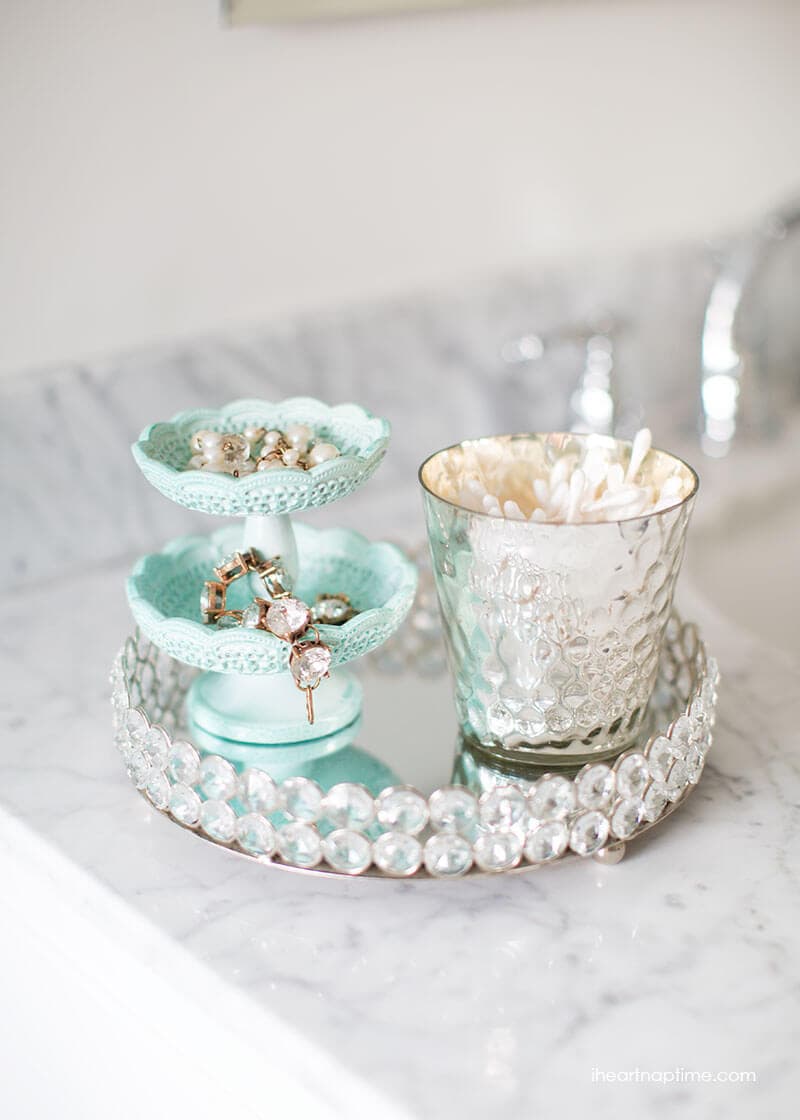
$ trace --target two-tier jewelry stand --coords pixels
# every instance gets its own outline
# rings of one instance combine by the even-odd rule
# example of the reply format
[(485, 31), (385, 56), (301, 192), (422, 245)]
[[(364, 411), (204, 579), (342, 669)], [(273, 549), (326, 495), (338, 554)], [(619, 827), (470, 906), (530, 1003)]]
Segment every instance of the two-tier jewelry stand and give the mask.
[[(180, 537), (137, 563), (127, 585), (130, 606), (141, 632), (160, 649), (184, 664), (201, 669), (187, 696), (187, 726), (197, 744), (235, 763), (264, 762), (265, 750), (272, 766), (321, 756), (350, 744), (359, 727), (363, 694), (355, 676), (342, 666), (376, 648), (398, 628), (412, 603), (417, 575), (412, 563), (394, 545), (368, 542), (362, 535), (346, 529), (319, 530), (293, 523), (291, 515), (346, 497), (371, 476), (385, 453), (389, 437), (388, 423), (351, 404), (331, 408), (307, 397), (276, 403), (242, 400), (219, 410), (196, 410), (147, 428), (132, 453), (146, 478), (169, 499), (196, 511), (243, 518), (243, 524), (217, 530), (209, 536)], [(343, 595), (353, 607), (353, 616), (337, 626), (320, 623), (313, 628), (331, 655), (331, 673), (313, 692), (313, 724), (290, 671), (288, 644), (261, 628), (204, 624), (201, 603), (203, 588), (226, 558), (252, 554), (277, 564), (295, 599), (313, 604), (319, 595)], [(338, 457), (307, 470), (288, 467), (255, 472), (243, 477), (188, 468), (191, 436), (200, 429), (235, 433), (250, 428), (285, 429), (302, 423), (341, 450)], [(256, 596), (268, 594), (256, 573), (229, 584), (226, 605), (231, 615), (240, 614)]]
[[(187, 412), (145, 429), (132, 452), (147, 480), (169, 499), (197, 511), (244, 520), (205, 536), (180, 537), (137, 563), (128, 581), (128, 598), (139, 632), (125, 643), (112, 672), (116, 743), (134, 784), (164, 816), (203, 838), (263, 863), (331, 874), (450, 878), (473, 872), (534, 868), (573, 855), (617, 862), (627, 842), (666, 818), (691, 792), (701, 775), (711, 741), (718, 673), (693, 627), (673, 618), (668, 629), (652, 706), (651, 735), (616, 760), (590, 763), (575, 774), (499, 774), (465, 751), (456, 760), (450, 783), (427, 796), (412, 786), (400, 784), (391, 768), (354, 746), (362, 713), (362, 685), (346, 665), (381, 647), (399, 628), (415, 599), (417, 569), (400, 549), (343, 529), (318, 530), (292, 521), (291, 514), (342, 499), (370, 477), (386, 451), (390, 426), (355, 405), (330, 407), (312, 399), (298, 398), (281, 402), (239, 401), (221, 409)], [(313, 719), (289, 667), (287, 642), (265, 629), (204, 623), (200, 596), (211, 575), (242, 554), (276, 562), (296, 599), (312, 604), (318, 596), (344, 595), (356, 613), (338, 625), (315, 625), (315, 636), (330, 652), (331, 673), (313, 691)], [(284, 428), (302, 423), (340, 450), (339, 456), (304, 470), (283, 467), (236, 476), (189, 469), (191, 436), (200, 429), (222, 432)], [(265, 585), (255, 571), (229, 585), (225, 605), (236, 622)], [(403, 677), (397, 677), (397, 706), (403, 705)]]

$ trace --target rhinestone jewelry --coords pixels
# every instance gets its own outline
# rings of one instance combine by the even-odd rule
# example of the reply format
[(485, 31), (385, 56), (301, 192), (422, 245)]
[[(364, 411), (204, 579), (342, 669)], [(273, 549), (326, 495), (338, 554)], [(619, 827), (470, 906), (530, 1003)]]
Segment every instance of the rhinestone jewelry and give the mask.
[(354, 617), (358, 612), (353, 608), (347, 595), (322, 593), (318, 595), (315, 603), (311, 610), (311, 617), (313, 622), (323, 625), (340, 625)]
[(292, 645), (289, 663), (289, 667), (297, 688), (305, 692), (308, 724), (314, 724), (313, 691), (329, 674), (332, 657), (331, 650), (321, 641), (305, 642), (296, 642)]
[(199, 430), (189, 438), (191, 456), (185, 469), (225, 473), (238, 477), (251, 474), (257, 470), (280, 468), (307, 470), (339, 457), (340, 451), (335, 445), (323, 439), (318, 439), (313, 429), (305, 424), (294, 424), (283, 431), (276, 429), (267, 431), (264, 427), (247, 426), (241, 434)]
[[(288, 668), (298, 689), (305, 693), (308, 724), (314, 724), (313, 690), (329, 675), (332, 658), (331, 649), (321, 641), (312, 621), (312, 610), (301, 600), (291, 595), (288, 576), (279, 557), (266, 560), (254, 548), (243, 552), (236, 552), (224, 558), (214, 569), (215, 580), (206, 581), (200, 598), (201, 617), (206, 624), (215, 623), (220, 626), (231, 625), (266, 631), (290, 645)], [(229, 585), (253, 572), (262, 579), (271, 601), (257, 596), (243, 611), (226, 610), (226, 596)], [(335, 603), (351, 617), (354, 613), (346, 596), (326, 595), (320, 598), (327, 604)], [(303, 637), (309, 632), (313, 634), (313, 639)], [(348, 620), (341, 616), (339, 623)]]
[(266, 628), (279, 638), (286, 641), (290, 641), (306, 632), (311, 621), (311, 612), (304, 602), (290, 596), (274, 601), (268, 608), (265, 617)]

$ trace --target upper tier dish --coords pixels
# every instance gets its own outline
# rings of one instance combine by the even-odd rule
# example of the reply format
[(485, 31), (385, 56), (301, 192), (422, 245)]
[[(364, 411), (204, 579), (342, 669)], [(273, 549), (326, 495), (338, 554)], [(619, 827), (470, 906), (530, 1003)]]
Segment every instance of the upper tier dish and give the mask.
[[(157, 422), (145, 428), (132, 450), (136, 462), (148, 481), (170, 500), (194, 510), (222, 516), (279, 515), (321, 506), (350, 494), (373, 474), (385, 453), (390, 435), (390, 424), (352, 403), (330, 406), (312, 398), (298, 397), (276, 402), (240, 399), (218, 409), (197, 409), (179, 413), (168, 422)], [(324, 440), (332, 443), (340, 450), (340, 456), (306, 470), (290, 468), (259, 471), (241, 478), (199, 470), (185, 470), (191, 456), (190, 437), (200, 429), (240, 433), (248, 426), (282, 430), (293, 424), (307, 424)]]

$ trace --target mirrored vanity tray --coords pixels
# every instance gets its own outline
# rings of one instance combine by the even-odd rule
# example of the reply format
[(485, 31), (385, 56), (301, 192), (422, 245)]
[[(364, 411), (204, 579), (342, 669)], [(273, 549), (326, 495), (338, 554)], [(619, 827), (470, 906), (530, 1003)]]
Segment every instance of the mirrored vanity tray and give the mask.
[(244, 857), (276, 867), (339, 876), (451, 878), (468, 874), (533, 869), (574, 856), (616, 863), (628, 843), (670, 815), (685, 800), (700, 779), (711, 742), (718, 673), (693, 625), (670, 619), (646, 733), (635, 747), (609, 762), (589, 762), (578, 771), (558, 768), (504, 772), (457, 739), (448, 679), (434, 669), (437, 658), (420, 650), (415, 614), (382, 653), (368, 658), (358, 674), (365, 693), (364, 720), (356, 746), (347, 745), (323, 755), (301, 742), (284, 751), (256, 747), (233, 763), (190, 741), (186, 726), (186, 695), (196, 671), (171, 659), (140, 634), (128, 639), (112, 670), (115, 741), (134, 786), (170, 821)]

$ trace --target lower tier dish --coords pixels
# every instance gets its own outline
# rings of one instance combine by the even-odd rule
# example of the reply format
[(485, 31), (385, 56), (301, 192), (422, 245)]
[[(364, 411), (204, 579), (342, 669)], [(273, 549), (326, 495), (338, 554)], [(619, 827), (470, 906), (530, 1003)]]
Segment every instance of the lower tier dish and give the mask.
[[(165, 653), (188, 665), (217, 673), (270, 674), (287, 670), (287, 644), (264, 630), (237, 627), (225, 629), (201, 622), (200, 597), (206, 580), (214, 579), (213, 568), (241, 546), (241, 529), (233, 525), (206, 536), (181, 537), (170, 542), (161, 552), (143, 556), (135, 565), (126, 587), (132, 613), (141, 632)], [(295, 527), (300, 572), (292, 592), (311, 605), (319, 594), (346, 594), (358, 614), (340, 625), (318, 625), (319, 637), (331, 650), (333, 667), (360, 657), (382, 644), (399, 628), (412, 604), (417, 584), (416, 568), (398, 547), (384, 542), (372, 542), (356, 531), (339, 528), (319, 530), (298, 523)], [(245, 607), (253, 595), (247, 579), (232, 584), (228, 606)]]

